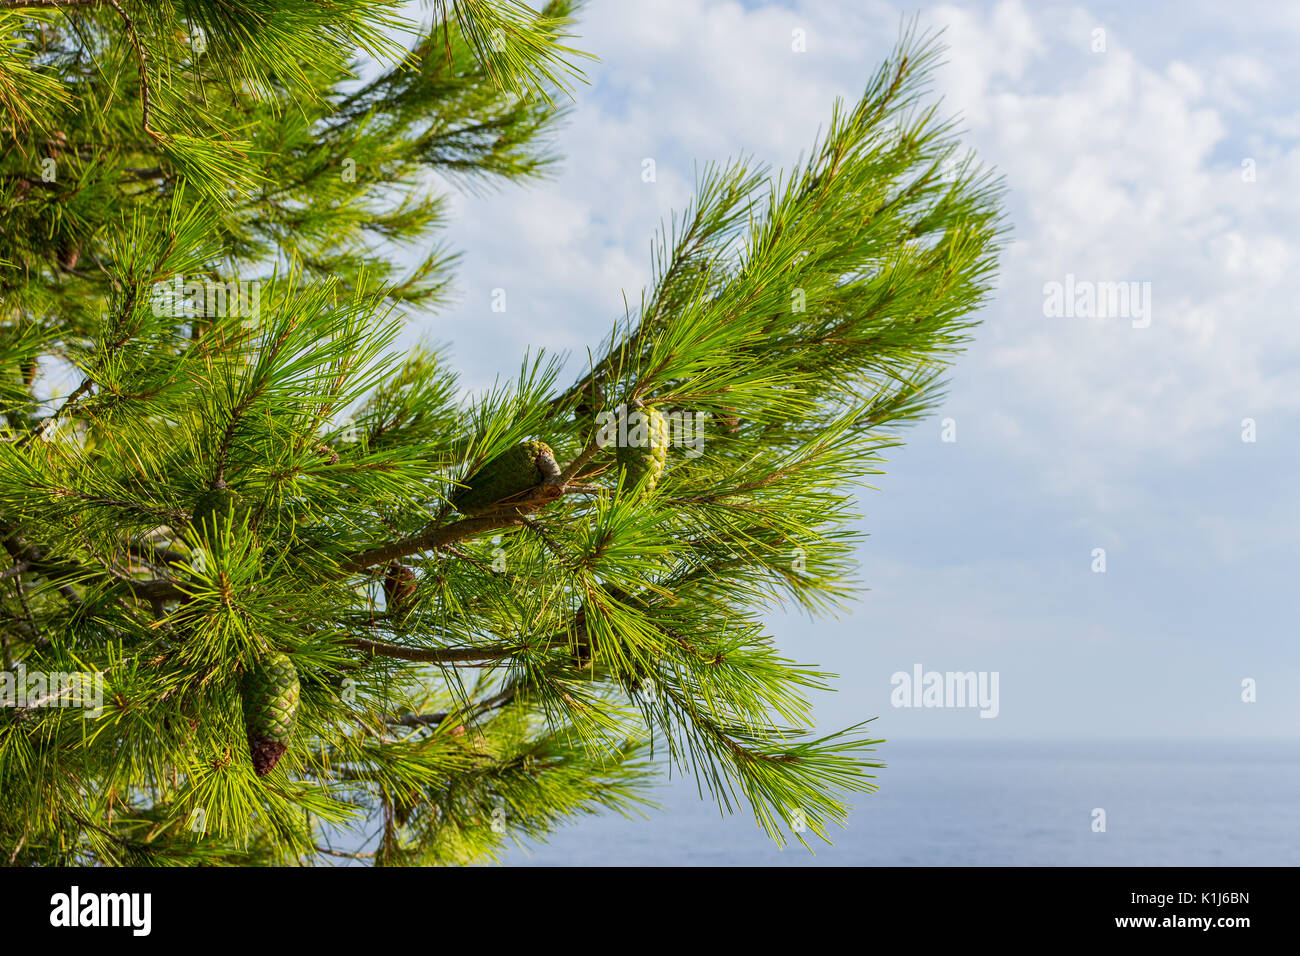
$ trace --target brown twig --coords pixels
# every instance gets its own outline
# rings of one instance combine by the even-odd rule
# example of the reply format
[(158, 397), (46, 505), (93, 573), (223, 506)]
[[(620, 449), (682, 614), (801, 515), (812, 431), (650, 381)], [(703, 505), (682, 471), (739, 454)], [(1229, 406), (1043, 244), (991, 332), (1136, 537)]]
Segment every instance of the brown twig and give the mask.
[[(390, 718), (385, 722), (390, 726), (420, 727), (440, 725), (456, 711), (425, 714), (408, 713), (400, 716)], [(476, 704), (464, 713), (463, 720), (470, 720), (500, 706), (508, 703), (516, 697), (520, 688), (515, 686), (499, 693)]]
[(87, 8), (101, 5), (102, 0), (0, 0), (0, 9), (60, 9)]
[(27, 831), (25, 827), (23, 834), (10, 855), (8, 861), (8, 865), (12, 866), (17, 858), (19, 853), (24, 845), (27, 838)]
[[(525, 650), (552, 650), (569, 646), (571, 642), (571, 632), (567, 631), (551, 635), (542, 644), (531, 647), (517, 642), (492, 644), (479, 647), (457, 648), (422, 648), (391, 644), (358, 637), (349, 638), (349, 644), (382, 656), (417, 662), (459, 664), (494, 662), (513, 657)], [(586, 637), (584, 626), (573, 629), (572, 634), (578, 637)]]
[(157, 142), (162, 142), (164, 137), (150, 126), (150, 89), (148, 77), (148, 57), (131, 17), (121, 6), (118, 0), (106, 0), (124, 22), (128, 36), (136, 51), (139, 67), (143, 131)]
[(369, 859), (374, 858), (376, 854), (372, 852), (347, 852), (319, 846), (315, 846), (315, 851), (319, 853), (340, 857), (355, 859)]
[(502, 660), (519, 652), (518, 644), (503, 644), (466, 648), (420, 648), (389, 644), (353, 636), (348, 643), (363, 650), (387, 657), (415, 662), (448, 663), (473, 662)]
[(14, 565), (0, 573), (0, 580), (5, 580), (18, 575), (29, 569), (31, 566), (30, 562), (24, 561), (17, 561)]
[(444, 526), (432, 523), (418, 534), (369, 549), (342, 563), (341, 568), (344, 573), (355, 573), (372, 566), (384, 564), (420, 552), (438, 549), (465, 538), (520, 524), (522, 520), (518, 514), (511, 512), (500, 514), (492, 514), (463, 519)]
[(561, 486), (567, 486), (585, 465), (600, 452), (601, 446), (594, 436), (579, 455), (561, 472), (558, 482)]

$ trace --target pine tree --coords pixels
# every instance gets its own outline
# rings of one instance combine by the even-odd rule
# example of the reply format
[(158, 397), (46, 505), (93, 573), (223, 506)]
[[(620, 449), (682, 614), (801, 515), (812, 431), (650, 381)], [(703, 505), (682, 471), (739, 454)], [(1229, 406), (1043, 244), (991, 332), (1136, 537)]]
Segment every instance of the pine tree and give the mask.
[[(856, 104), (837, 103), (806, 161), (776, 176), (744, 159), (699, 171), (695, 199), (655, 241), (653, 283), (568, 381), (564, 357), (523, 353), (518, 377), (468, 396), (438, 349), (394, 347), (403, 323), (448, 301), (456, 254), (430, 239), (446, 226), (446, 202), (428, 173), (467, 184), (537, 180), (555, 162), (547, 145), (588, 55), (571, 48), (572, 4), (554, 0), (538, 13), (514, 0), (439, 2), (422, 29), (386, 0), (0, 0), (0, 540), (0, 646), (10, 706), (0, 709), (0, 861), (18, 865), (319, 863), (347, 853), (380, 864), (459, 863), (487, 858), (587, 812), (636, 812), (664, 764), (689, 773), (728, 811), (745, 803), (773, 839), (830, 837), (852, 793), (874, 790), (877, 743), (863, 725), (819, 734), (805, 695), (828, 676), (783, 657), (762, 625), (763, 610), (789, 602), (825, 614), (854, 593), (855, 495), (908, 424), (932, 409), (991, 283), (1002, 234), (999, 182), (960, 148), (955, 125), (925, 101), (939, 44), (909, 27)], [(417, 243), (433, 250), (404, 272), (394, 249)]]

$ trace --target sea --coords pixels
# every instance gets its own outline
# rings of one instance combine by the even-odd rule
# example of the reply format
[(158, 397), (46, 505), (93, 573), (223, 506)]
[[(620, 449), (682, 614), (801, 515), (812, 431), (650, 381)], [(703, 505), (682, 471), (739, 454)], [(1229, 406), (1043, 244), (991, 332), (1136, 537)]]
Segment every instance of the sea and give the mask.
[(650, 793), (661, 809), (628, 819), (612, 813), (582, 817), (552, 834), (546, 841), (508, 849), (500, 862), (513, 866), (1300, 866), (1300, 740), (1036, 741), (895, 739), (879, 745), (877, 757), (888, 765), (877, 772), (878, 792), (854, 795), (847, 826), (829, 831), (830, 844), (805, 831), (811, 850), (794, 841), (781, 849), (758, 828), (748, 808), (724, 815), (707, 792), (701, 798), (693, 776), (665, 781)]

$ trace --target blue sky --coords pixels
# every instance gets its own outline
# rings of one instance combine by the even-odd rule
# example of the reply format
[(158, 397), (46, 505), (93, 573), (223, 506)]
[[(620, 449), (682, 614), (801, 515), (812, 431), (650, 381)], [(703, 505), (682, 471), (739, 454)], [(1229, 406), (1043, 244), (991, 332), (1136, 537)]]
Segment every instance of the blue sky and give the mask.
[[(1300, 326), (1297, 322), (1300, 197), (1299, 5), (1270, 3), (1026, 4), (1017, 2), (904, 5), (842, 0), (787, 4), (593, 1), (582, 14), (574, 44), (599, 56), (555, 145), (565, 161), (551, 181), (456, 199), (451, 239), (464, 253), (457, 305), (414, 323), (410, 335), (447, 343), (472, 388), (515, 373), (525, 348), (542, 346), (584, 357), (650, 278), (650, 242), (661, 220), (689, 201), (695, 165), (743, 153), (786, 168), (811, 144), (837, 95), (854, 100), (892, 44), (902, 16), (919, 11), (923, 25), (946, 28), (947, 60), (933, 84), (949, 112), (962, 114), (968, 144), (1006, 176), (1011, 234), (997, 290), (938, 414), (914, 428), (863, 505), (862, 597), (838, 620), (774, 614), (771, 628), (787, 655), (842, 675), (818, 709), (825, 729), (877, 715), (874, 731), (884, 737), (1295, 737), (1300, 731), (1300, 656), (1296, 649), (1300, 501), (1295, 482), (1300, 413)], [(918, 664), (931, 671), (999, 671), (1000, 715), (985, 720), (974, 710), (891, 708), (891, 674)], [(1151, 283), (1151, 325), (1138, 329), (1126, 318), (1045, 318), (1044, 285), (1070, 274), (1087, 281)], [(492, 289), (507, 289), (507, 312), (491, 311)], [(1241, 702), (1242, 679), (1257, 681), (1257, 702)], [(956, 421), (957, 441), (941, 441), (941, 419)], [(1093, 573), (1093, 548), (1106, 548), (1106, 573)], [(655, 158), (657, 181), (641, 181), (643, 158)], [(1256, 421), (1256, 442), (1241, 441), (1244, 418)], [(791, 51), (793, 30), (806, 31), (806, 52)]]

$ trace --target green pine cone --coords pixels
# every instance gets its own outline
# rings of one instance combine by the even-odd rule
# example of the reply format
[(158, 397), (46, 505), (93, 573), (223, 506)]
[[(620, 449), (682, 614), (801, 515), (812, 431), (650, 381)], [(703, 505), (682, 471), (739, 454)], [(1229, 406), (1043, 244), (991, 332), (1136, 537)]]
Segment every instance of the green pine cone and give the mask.
[(547, 476), (547, 472), (555, 469), (552, 449), (544, 442), (533, 440), (520, 443), (490, 460), (464, 482), (465, 486), (452, 497), (452, 503), (461, 514), (472, 515), (486, 511), (502, 500), (519, 494), (542, 483)]
[[(639, 487), (646, 492), (652, 491), (660, 478), (665, 467), (670, 439), (668, 423), (662, 413), (653, 408), (641, 409), (640, 416), (628, 415), (628, 444), (616, 447), (616, 461), (626, 471), (625, 488)], [(644, 440), (637, 445), (638, 439)]]
[(193, 514), (192, 523), (200, 539), (211, 547), (221, 540), (227, 522), (236, 525), (242, 521), (242, 510), (238, 504), (238, 497), (234, 491), (223, 484), (204, 493), (197, 501)]
[(245, 673), (242, 688), (243, 712), (252, 761), (257, 776), (262, 777), (271, 772), (287, 749), (293, 734), (300, 693), (299, 677), (288, 656), (279, 652), (269, 652), (261, 657), (255, 667)]

